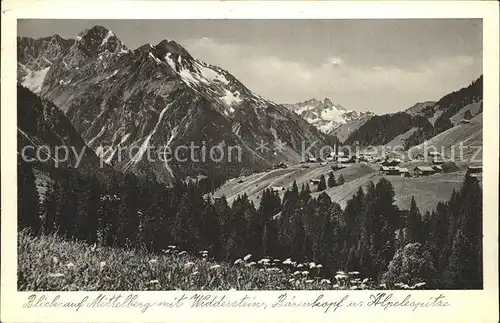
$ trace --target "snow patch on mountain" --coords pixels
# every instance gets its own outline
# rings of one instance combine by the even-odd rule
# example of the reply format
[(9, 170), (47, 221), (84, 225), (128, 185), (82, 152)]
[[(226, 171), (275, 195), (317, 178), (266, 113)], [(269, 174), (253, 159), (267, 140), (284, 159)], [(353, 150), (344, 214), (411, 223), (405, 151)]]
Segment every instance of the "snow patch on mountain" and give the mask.
[(50, 68), (51, 67), (47, 67), (41, 70), (37, 71), (33, 71), (27, 68), (24, 65), (20, 64), (18, 65), (21, 65), (25, 72), (27, 73), (21, 83), (23, 86), (29, 89), (33, 92), (38, 94), (41, 90), (45, 77)]
[(109, 30), (105, 37), (103, 39), (100, 46), (104, 46), (106, 44), (110, 37), (114, 36), (114, 33), (113, 32)]
[(227, 105), (230, 106), (232, 106), (233, 104), (237, 104), (242, 102), (242, 100), (239, 96), (239, 94), (238, 92), (234, 92), (234, 93), (225, 89), (225, 95), (219, 98)]

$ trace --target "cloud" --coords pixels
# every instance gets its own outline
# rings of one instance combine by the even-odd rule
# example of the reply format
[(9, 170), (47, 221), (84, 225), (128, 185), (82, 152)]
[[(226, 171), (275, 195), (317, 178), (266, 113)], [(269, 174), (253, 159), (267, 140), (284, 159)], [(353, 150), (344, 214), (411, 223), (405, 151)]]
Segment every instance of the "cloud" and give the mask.
[(192, 55), (211, 64), (217, 65), (227, 70), (253, 91), (278, 103), (299, 102), (313, 97), (320, 98), (329, 97), (335, 102), (360, 111), (371, 110), (380, 113), (390, 112), (408, 108), (418, 101), (439, 99), (442, 95), (466, 85), (479, 76), (481, 72), (481, 62), (470, 56), (435, 57), (430, 59), (414, 62), (409, 67), (385, 66), (365, 64), (361, 66), (349, 63), (348, 57), (340, 57), (332, 53), (325, 53), (324, 61), (297, 61), (281, 58), (258, 46), (240, 43), (221, 42), (211, 38), (202, 38), (185, 41), (185, 46)]

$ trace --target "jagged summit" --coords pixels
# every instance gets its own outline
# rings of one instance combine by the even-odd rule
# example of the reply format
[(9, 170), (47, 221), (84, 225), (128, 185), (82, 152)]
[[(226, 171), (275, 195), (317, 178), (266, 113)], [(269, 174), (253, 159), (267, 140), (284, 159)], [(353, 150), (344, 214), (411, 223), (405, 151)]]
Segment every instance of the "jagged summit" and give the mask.
[(168, 52), (172, 54), (181, 55), (185, 57), (187, 57), (192, 58), (192, 57), (186, 49), (176, 42), (172, 40), (170, 40), (164, 39), (154, 47), (159, 51), (160, 55), (161, 55), (165, 56)]
[(339, 126), (360, 118), (374, 115), (371, 111), (359, 113), (353, 110), (348, 110), (340, 104), (335, 104), (328, 98), (320, 100), (313, 98), (299, 103), (285, 105), (287, 108), (301, 116), (308, 122), (316, 127), (321, 131), (325, 133), (330, 133)]
[(117, 36), (110, 30), (102, 26), (97, 25), (89, 29), (86, 29), (79, 33), (77, 37), (77, 42), (79, 49), (83, 51), (87, 55), (91, 57), (95, 56), (103, 52), (107, 51), (113, 53), (127, 50), (127, 48)]

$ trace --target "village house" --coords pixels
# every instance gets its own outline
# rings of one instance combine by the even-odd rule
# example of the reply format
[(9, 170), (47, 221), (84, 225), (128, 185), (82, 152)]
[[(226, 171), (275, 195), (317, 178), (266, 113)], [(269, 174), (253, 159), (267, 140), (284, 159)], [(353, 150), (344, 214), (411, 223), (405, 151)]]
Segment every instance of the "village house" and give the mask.
[(339, 157), (337, 158), (337, 162), (342, 163), (350, 163), (352, 161), (350, 157), (344, 156), (343, 157)]
[(433, 165), (442, 165), (444, 162), (445, 161), (441, 158), (434, 158), (432, 161)]
[(320, 182), (320, 180), (318, 179), (311, 179), (310, 182), (312, 185), (318, 185)]
[(391, 166), (381, 166), (380, 169), (381, 173), (385, 175), (399, 175), (400, 173), (400, 169), (399, 167)]
[(277, 192), (285, 190), (285, 188), (281, 186), (275, 186), (271, 187), (271, 189), (273, 192)]
[(402, 178), (403, 177), (411, 177), (411, 175), (408, 168), (399, 168), (399, 172)]
[(435, 151), (431, 151), (427, 153), (427, 156), (432, 158), (436, 158), (441, 157), (441, 154), (439, 152)]
[(412, 157), (413, 160), (418, 160), (416, 161), (420, 160), (424, 160), (424, 156), (421, 154), (417, 154)]
[(382, 162), (381, 165), (386, 166), (395, 166), (401, 163), (401, 160), (399, 159), (395, 159), (392, 158), (388, 159)]
[(285, 169), (289, 166), (283, 162), (278, 162), (280, 163), (276, 163), (273, 167), (275, 169), (283, 168)]
[(442, 173), (443, 171), (443, 169), (441, 165), (433, 165), (432, 168), (438, 173)]
[(482, 166), (468, 166), (467, 169), (467, 175), (473, 177), (477, 177), (482, 175)]
[(432, 167), (428, 166), (418, 166), (414, 168), (414, 172), (415, 176), (425, 176), (434, 174), (436, 172)]

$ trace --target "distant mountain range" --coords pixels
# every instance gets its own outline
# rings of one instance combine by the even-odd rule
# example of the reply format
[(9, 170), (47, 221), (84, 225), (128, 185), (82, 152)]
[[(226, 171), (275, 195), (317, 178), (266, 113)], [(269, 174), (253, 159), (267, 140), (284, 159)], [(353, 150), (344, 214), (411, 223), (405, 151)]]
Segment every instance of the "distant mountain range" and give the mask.
[(324, 100), (318, 100), (314, 98), (303, 102), (292, 104), (283, 104), (289, 109), (304, 118), (308, 122), (324, 133), (330, 134), (339, 127), (358, 120), (376, 115), (372, 112), (368, 111), (359, 113), (353, 110), (348, 110), (342, 106), (337, 104), (333, 104), (329, 98), (325, 98)]
[[(332, 140), (295, 113), (251, 91), (227, 71), (194, 58), (187, 50), (173, 40), (164, 40), (155, 45), (147, 44), (131, 51), (113, 32), (100, 25), (81, 32), (75, 39), (65, 39), (57, 35), (38, 39), (18, 37), (18, 82), (43, 98), (52, 102), (61, 109), (88, 146), (97, 151), (107, 163), (120, 170), (138, 173), (153, 172), (157, 178), (168, 182), (176, 178), (200, 174), (221, 174), (229, 177), (266, 168), (278, 161), (297, 162), (301, 159), (302, 142), (317, 142), (319, 146)], [(242, 161), (201, 162), (159, 161), (151, 163), (146, 161), (148, 148), (155, 156), (157, 147), (170, 147), (189, 146), (192, 141), (197, 146), (211, 147), (218, 145), (222, 147), (239, 146), (242, 150)], [(284, 143), (286, 148), (279, 151), (275, 149), (277, 141)], [(260, 142), (268, 143), (266, 149), (256, 150)], [(107, 146), (108, 150), (98, 151), (100, 146)], [(119, 146), (122, 151), (120, 160), (118, 154)]]

